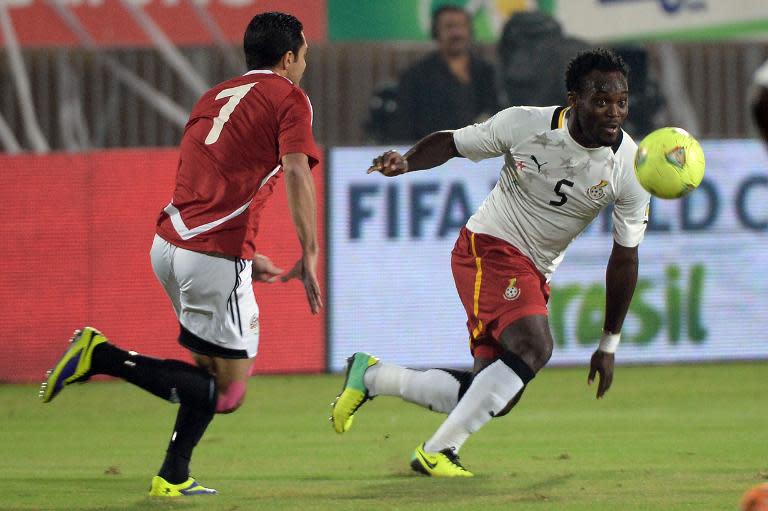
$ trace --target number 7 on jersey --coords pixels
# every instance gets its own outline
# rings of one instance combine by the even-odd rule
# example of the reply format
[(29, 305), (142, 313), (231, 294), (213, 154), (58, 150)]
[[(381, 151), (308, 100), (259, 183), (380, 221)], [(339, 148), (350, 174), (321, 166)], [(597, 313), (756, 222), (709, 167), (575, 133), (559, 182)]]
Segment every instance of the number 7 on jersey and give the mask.
[(213, 121), (213, 125), (206, 138), (204, 144), (210, 145), (216, 142), (220, 135), (225, 123), (229, 120), (230, 116), (240, 101), (258, 82), (254, 82), (247, 84), (222, 90), (216, 95), (215, 99), (217, 100), (228, 97), (229, 99), (219, 112), (218, 116)]

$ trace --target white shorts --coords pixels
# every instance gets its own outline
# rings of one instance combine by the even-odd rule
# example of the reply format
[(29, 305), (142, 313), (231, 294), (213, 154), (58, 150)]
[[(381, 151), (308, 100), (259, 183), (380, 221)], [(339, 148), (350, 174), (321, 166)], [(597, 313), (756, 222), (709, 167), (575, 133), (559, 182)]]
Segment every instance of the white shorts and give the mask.
[[(213, 256), (180, 248), (155, 235), (150, 254), (153, 270), (171, 300), (180, 324), (183, 328), (179, 340), (182, 345), (197, 353), (225, 358), (252, 358), (256, 356), (259, 338), (259, 310), (252, 287), (252, 261)], [(185, 328), (191, 335), (185, 333)]]

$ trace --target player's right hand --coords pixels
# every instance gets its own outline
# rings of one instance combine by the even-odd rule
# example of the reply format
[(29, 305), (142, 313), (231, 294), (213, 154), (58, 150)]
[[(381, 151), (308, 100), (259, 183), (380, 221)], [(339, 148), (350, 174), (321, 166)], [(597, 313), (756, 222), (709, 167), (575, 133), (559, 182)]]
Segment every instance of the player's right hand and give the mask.
[(370, 174), (377, 171), (388, 177), (394, 177), (408, 172), (408, 162), (400, 153), (394, 150), (390, 150), (373, 159), (372, 164), (368, 169), (366, 173)]
[(284, 270), (276, 266), (267, 256), (260, 254), (255, 254), (252, 260), (252, 277), (253, 281), (270, 283), (275, 282), (280, 275)]
[(307, 297), (312, 314), (317, 314), (323, 307), (321, 293), (316, 271), (317, 254), (306, 254), (298, 260), (292, 269), (280, 278), (283, 283), (295, 278), (301, 280), (304, 286)]

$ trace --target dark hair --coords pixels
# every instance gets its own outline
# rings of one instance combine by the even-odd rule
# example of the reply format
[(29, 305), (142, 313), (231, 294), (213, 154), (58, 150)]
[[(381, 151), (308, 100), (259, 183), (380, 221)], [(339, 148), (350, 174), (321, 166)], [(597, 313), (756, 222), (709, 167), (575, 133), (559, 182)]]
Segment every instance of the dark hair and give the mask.
[(584, 78), (591, 72), (595, 70), (606, 72), (621, 72), (626, 79), (629, 71), (628, 67), (622, 58), (609, 49), (601, 48), (594, 48), (580, 53), (569, 62), (565, 73), (566, 89), (569, 92), (582, 92), (584, 84)]
[(302, 35), (303, 25), (297, 18), (289, 14), (278, 12), (266, 12), (253, 17), (245, 32), (243, 45), (248, 70), (269, 68), (275, 66), (287, 51), (291, 51), (297, 54), (304, 41)]
[(437, 39), (438, 35), (437, 27), (440, 16), (447, 12), (457, 12), (465, 15), (471, 27), (472, 19), (469, 13), (465, 9), (458, 5), (452, 4), (446, 4), (437, 8), (432, 12), (431, 25), (431, 35), (432, 39)]

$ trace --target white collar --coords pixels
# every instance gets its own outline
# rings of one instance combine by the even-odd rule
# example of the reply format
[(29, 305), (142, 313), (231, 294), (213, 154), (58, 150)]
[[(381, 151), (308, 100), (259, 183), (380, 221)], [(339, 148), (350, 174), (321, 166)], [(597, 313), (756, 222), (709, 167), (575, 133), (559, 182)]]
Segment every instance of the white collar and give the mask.
[(260, 69), (256, 70), (251, 70), (245, 73), (243, 76), (245, 76), (253, 74), (272, 74), (280, 77), (286, 80), (290, 83), (293, 84), (293, 82), (289, 79), (272, 71), (273, 70), (267, 70)]

